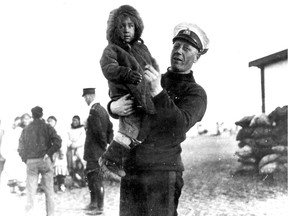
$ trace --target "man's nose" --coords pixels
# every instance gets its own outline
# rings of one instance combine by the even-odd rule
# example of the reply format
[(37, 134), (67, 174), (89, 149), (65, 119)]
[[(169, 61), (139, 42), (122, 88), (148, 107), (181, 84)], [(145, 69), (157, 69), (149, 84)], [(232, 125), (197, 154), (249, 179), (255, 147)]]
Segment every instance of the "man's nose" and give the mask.
[(175, 53), (182, 54), (183, 49), (181, 45), (180, 47), (178, 47), (175, 51)]

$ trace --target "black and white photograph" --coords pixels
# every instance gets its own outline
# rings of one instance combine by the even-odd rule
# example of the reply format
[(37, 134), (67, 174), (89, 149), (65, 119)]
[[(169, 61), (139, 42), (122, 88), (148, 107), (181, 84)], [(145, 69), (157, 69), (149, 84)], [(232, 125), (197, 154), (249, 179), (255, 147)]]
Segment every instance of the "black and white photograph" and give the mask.
[(288, 142), (288, 84), (288, 35), (287, 2), (283, 0), (253, 0), (249, 1), (209, 0), (147, 1), (127, 0), (1, 0), (0, 5), (0, 216), (89, 216), (93, 215), (110, 216), (286, 216), (288, 201)]

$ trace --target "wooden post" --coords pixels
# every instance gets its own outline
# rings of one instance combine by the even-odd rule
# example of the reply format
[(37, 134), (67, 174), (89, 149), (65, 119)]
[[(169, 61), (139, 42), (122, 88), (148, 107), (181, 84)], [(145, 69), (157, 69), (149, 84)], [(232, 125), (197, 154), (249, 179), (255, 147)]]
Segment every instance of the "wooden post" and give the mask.
[(265, 113), (265, 78), (264, 67), (265, 66), (261, 67), (261, 87), (262, 103), (262, 113)]

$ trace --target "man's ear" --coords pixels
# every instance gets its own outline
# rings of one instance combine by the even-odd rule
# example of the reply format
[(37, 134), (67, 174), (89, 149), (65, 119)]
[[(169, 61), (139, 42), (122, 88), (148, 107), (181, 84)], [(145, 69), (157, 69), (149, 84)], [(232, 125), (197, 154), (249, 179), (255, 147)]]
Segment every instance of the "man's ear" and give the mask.
[(198, 52), (193, 62), (194, 63), (196, 63), (199, 59), (201, 56), (202, 55)]

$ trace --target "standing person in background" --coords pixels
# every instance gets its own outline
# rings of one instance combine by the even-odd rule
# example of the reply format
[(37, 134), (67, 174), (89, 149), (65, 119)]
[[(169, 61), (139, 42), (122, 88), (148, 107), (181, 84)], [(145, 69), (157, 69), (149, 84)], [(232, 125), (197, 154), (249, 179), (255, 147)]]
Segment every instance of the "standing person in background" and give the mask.
[[(68, 174), (67, 163), (66, 152), (67, 154), (67, 146), (65, 142), (65, 138), (64, 141), (62, 136), (62, 144), (60, 149), (55, 153), (53, 157), (55, 161), (54, 162), (54, 176), (55, 176), (58, 188), (59, 191), (64, 192), (65, 192), (66, 188), (65, 187), (65, 178)], [(57, 131), (55, 127), (56, 127), (57, 121), (56, 117), (53, 116), (49, 116), (47, 120), (47, 123), (51, 126)]]
[(0, 187), (1, 185), (1, 175), (4, 168), (5, 162), (5, 158), (2, 156), (1, 151), (2, 139), (4, 135), (4, 131), (1, 126), (2, 124), (1, 119), (0, 122)]
[(76, 114), (72, 119), (71, 128), (68, 133), (68, 147), (67, 154), (68, 168), (69, 172), (72, 177), (74, 183), (78, 184), (78, 186), (84, 186), (85, 184), (85, 180), (84, 171), (86, 166), (86, 162), (84, 159), (84, 145), (86, 137), (86, 132), (84, 126), (85, 125), (81, 125), (80, 117)]
[[(205, 90), (195, 81), (192, 69), (192, 65), (197, 62), (201, 55), (207, 53), (209, 41), (204, 31), (194, 24), (182, 23), (175, 27), (174, 31), (173, 46), (170, 59), (171, 65), (166, 73), (162, 75), (150, 65), (146, 67), (145, 74), (145, 78), (150, 85), (150, 91), (157, 112), (151, 121), (151, 127), (149, 135), (142, 144), (135, 147), (131, 150), (124, 166), (127, 175), (121, 179), (120, 201), (120, 216), (144, 216), (148, 215), (155, 216), (177, 216), (177, 208), (182, 189), (184, 184), (182, 176), (184, 167), (181, 156), (181, 143), (186, 139), (186, 132), (202, 119), (205, 113), (207, 105), (207, 96)], [(121, 116), (130, 115), (133, 111), (131, 101), (124, 97), (116, 101), (110, 103), (108, 107), (112, 113)]]
[(62, 140), (53, 127), (45, 123), (42, 119), (43, 113), (43, 109), (37, 106), (31, 109), (32, 112), (33, 122), (23, 129), (19, 142), (18, 152), (23, 162), (25, 162), (27, 166), (27, 177), (26, 182), (27, 194), (26, 215), (30, 215), (34, 205), (34, 197), (36, 193), (38, 182), (39, 174), (41, 174), (44, 183), (43, 188), (45, 193), (46, 201), (46, 212), (47, 216), (54, 216), (55, 207), (53, 198), (54, 194), (53, 173), (53, 165), (52, 160), (53, 154), (61, 148), (61, 144)]
[(24, 128), (30, 124), (32, 120), (30, 115), (27, 113), (26, 113), (21, 116), (21, 120), (20, 127), (23, 128)]
[(104, 210), (104, 191), (103, 178), (100, 172), (100, 167), (98, 163), (99, 159), (106, 149), (108, 143), (112, 142), (113, 136), (113, 126), (110, 120), (107, 112), (100, 104), (95, 101), (95, 88), (87, 88), (83, 90), (83, 96), (87, 104), (90, 108), (89, 114), (86, 125), (86, 137), (84, 149), (84, 159), (87, 163), (86, 166), (86, 170), (88, 185), (90, 192), (90, 204), (85, 208), (88, 210), (95, 211), (95, 214), (102, 214)]
[(18, 153), (17, 149), (19, 144), (19, 139), (24, 126), (23, 127), (23, 122), (21, 121), (21, 117), (16, 117), (12, 126), (12, 130), (7, 131), (7, 132), (3, 141), (4, 145), (3, 154), (6, 159), (5, 167), (4, 171), (7, 175), (8, 179), (8, 186), (10, 187), (10, 191), (13, 193), (17, 192), (22, 193), (25, 187), (26, 172), (25, 165), (21, 160)]

